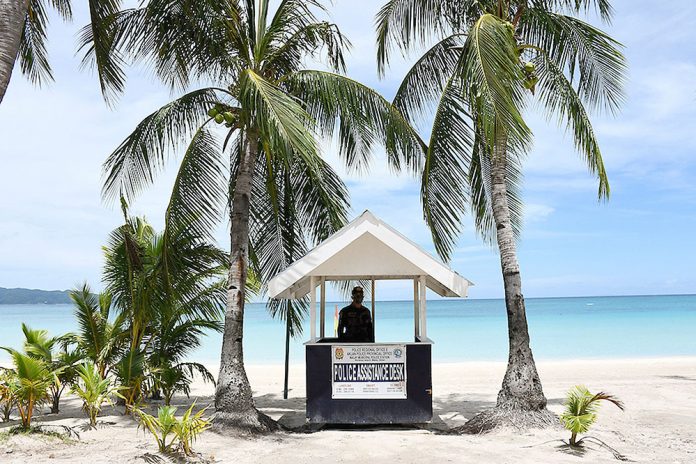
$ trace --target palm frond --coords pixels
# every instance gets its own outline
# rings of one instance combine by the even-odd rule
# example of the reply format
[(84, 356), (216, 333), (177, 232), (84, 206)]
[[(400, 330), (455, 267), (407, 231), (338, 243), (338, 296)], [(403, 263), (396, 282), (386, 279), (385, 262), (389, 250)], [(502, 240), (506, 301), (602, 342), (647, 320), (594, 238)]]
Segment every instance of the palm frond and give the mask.
[(548, 54), (549, 59), (563, 71), (569, 74), (571, 83), (577, 79), (577, 92), (581, 100), (591, 109), (601, 109), (613, 113), (617, 112), (625, 97), (623, 90), (626, 77), (626, 61), (621, 51), (622, 45), (604, 32), (591, 25), (571, 16), (554, 13), (541, 8), (528, 8), (520, 25), (520, 33), (525, 42), (544, 51)]
[[(257, 166), (252, 189), (250, 228), (250, 241), (253, 251), (254, 268), (263, 283), (267, 282), (275, 275), (305, 254), (307, 249), (300, 221), (296, 209), (297, 203), (289, 169), (285, 163), (276, 161), (270, 156), (265, 156)], [(300, 162), (298, 157), (295, 161)], [(262, 284), (262, 294), (264, 289)]]
[(89, 26), (90, 31), (88, 35), (91, 45), (82, 62), (83, 67), (89, 64), (93, 64), (99, 79), (102, 94), (107, 103), (112, 103), (117, 95), (123, 91), (125, 82), (125, 73), (123, 69), (125, 62), (121, 52), (117, 48), (120, 37), (117, 29), (118, 21), (118, 13), (121, 7), (121, 0), (88, 0), (91, 22)]
[(557, 114), (560, 124), (564, 123), (573, 136), (576, 149), (583, 156), (590, 172), (597, 176), (599, 184), (598, 195), (600, 199), (609, 197), (610, 188), (599, 145), (589, 117), (579, 96), (556, 63), (544, 53), (540, 53), (537, 71), (539, 78), (539, 99), (546, 109), (548, 114)]
[(377, 58), (378, 70), (381, 76), (389, 64), (390, 56), (395, 47), (400, 50), (403, 56), (412, 47), (425, 44), (430, 39), (446, 32), (449, 25), (448, 18), (445, 12), (447, 7), (445, 2), (437, 0), (390, 0), (378, 11), (375, 21), (377, 32)]
[(244, 72), (240, 81), (239, 103), (245, 108), (251, 110), (255, 125), (258, 129), (258, 136), (262, 138), (262, 142), (267, 144), (274, 153), (288, 160), (294, 155), (301, 156), (310, 164), (314, 164), (318, 156), (318, 150), (312, 129), (311, 118), (299, 102), (254, 72), (249, 69)]
[(18, 54), (21, 71), (31, 82), (40, 86), (47, 82), (53, 80), (52, 70), (48, 60), (48, 53), (46, 48), (48, 19), (43, 2), (39, 0), (30, 0), (27, 14), (22, 32)]
[(402, 113), (407, 120), (414, 122), (424, 115), (440, 97), (447, 83), (454, 73), (461, 54), (460, 49), (464, 41), (463, 36), (456, 34), (447, 37), (437, 43), (420, 57), (407, 73), (397, 91), (393, 101), (394, 106)]
[(226, 170), (219, 153), (219, 145), (212, 134), (204, 128), (200, 128), (193, 136), (180, 164), (165, 215), (165, 228), (180, 230), (190, 228), (195, 236), (209, 239), (212, 235), (213, 229), (220, 219), (220, 215), (224, 204), (224, 195), (226, 180), (225, 176)]
[(289, 334), (292, 339), (302, 335), (303, 331), (302, 325), (308, 313), (309, 307), (309, 298), (306, 296), (302, 298), (292, 300), (284, 299), (280, 300), (276, 299), (268, 299), (267, 304), (267, 309), (273, 318), (276, 318), (289, 324)]
[(57, 340), (49, 335), (47, 330), (39, 329), (32, 329), (23, 322), (21, 326), (25, 339), (23, 345), (24, 352), (29, 355), (49, 363), (53, 362), (53, 349), (56, 344)]
[(345, 72), (345, 63), (343, 51), (349, 44), (336, 25), (325, 21), (319, 21), (312, 8), (325, 12), (323, 5), (317, 1), (295, 0), (282, 0), (278, 6), (272, 20), (264, 34), (262, 43), (257, 43), (256, 56), (256, 61), (263, 61), (265, 69), (272, 70), (275, 74), (280, 76), (299, 69), (303, 64), (303, 60), (309, 57), (317, 59), (321, 58), (334, 70)]
[(64, 21), (71, 21), (73, 16), (72, 13), (72, 6), (70, 0), (49, 0), (49, 3), (56, 11)]
[(589, 429), (596, 421), (601, 400), (606, 400), (617, 406), (622, 410), (624, 409), (623, 403), (615, 397), (606, 393), (602, 392), (593, 395), (585, 386), (577, 385), (568, 392), (564, 404), (565, 408), (560, 418), (562, 423), (567, 430), (571, 431), (574, 435), (586, 433)]
[(593, 9), (604, 22), (610, 23), (614, 12), (614, 10), (609, 0), (535, 0), (533, 6), (537, 8), (543, 8), (549, 11), (558, 10), (576, 14), (580, 13), (589, 14)]
[(485, 14), (479, 18), (472, 28), (462, 51), (461, 63), (456, 75), (462, 81), (468, 104), (475, 115), (477, 128), (483, 140), (490, 146), (501, 143), (501, 139), (509, 146), (526, 152), (531, 142), (531, 131), (520, 114), (525, 106), (525, 94), (521, 83), (523, 79), (517, 54), (517, 45), (512, 33), (501, 20), (490, 14)]
[(416, 172), (422, 164), (423, 153), (425, 146), (415, 131), (399, 111), (378, 93), (366, 86), (344, 76), (322, 71), (308, 70), (294, 73), (288, 77), (286, 82), (292, 94), (306, 104), (307, 110), (316, 124), (321, 135), (331, 138), (337, 129), (339, 154), (344, 158), (347, 167), (360, 171), (368, 167), (374, 147), (379, 144), (385, 147), (389, 164), (393, 169), (398, 170), (404, 167), (412, 172)]
[(78, 324), (80, 337), (83, 341), (82, 346), (89, 358), (96, 361), (103, 348), (104, 340), (104, 333), (103, 328), (104, 324), (109, 319), (102, 319), (103, 315), (100, 310), (101, 305), (98, 298), (91, 291), (88, 285), (84, 283), (81, 288), (70, 291), (70, 296), (75, 306), (75, 315)]
[(599, 392), (591, 397), (590, 404), (595, 402), (604, 400), (609, 402), (613, 404), (623, 411), (625, 408), (624, 403), (615, 396), (604, 392)]
[(208, 118), (207, 111), (221, 100), (220, 89), (205, 88), (187, 94), (163, 107), (146, 117), (109, 157), (104, 164), (105, 179), (102, 193), (106, 199), (112, 201), (122, 196), (129, 200), (133, 198), (154, 180), (155, 175), (165, 166), (168, 149), (174, 150), (184, 141), (188, 140)]
[(346, 68), (343, 51), (351, 45), (347, 38), (343, 35), (335, 24), (324, 22), (317, 22), (308, 24), (295, 32), (285, 40), (279, 43), (269, 51), (266, 60), (266, 66), (281, 75), (289, 73), (300, 69), (306, 59), (310, 57), (326, 62), (331, 70), (338, 72), (345, 72)]
[(290, 170), (287, 182), (292, 190), (292, 199), (285, 203), (293, 202), (297, 222), (299, 227), (309, 238), (313, 244), (317, 244), (324, 240), (344, 226), (347, 222), (347, 217), (350, 207), (350, 201), (348, 189), (340, 177), (324, 159), (318, 161), (318, 175), (314, 175), (307, 164), (301, 161), (294, 164)]
[(191, 362), (177, 364), (177, 368), (185, 369), (189, 374), (192, 378), (194, 375), (194, 373), (198, 373), (205, 382), (209, 382), (215, 385), (215, 379), (213, 375), (209, 372), (205, 366), (199, 363)]
[(473, 131), (466, 117), (465, 105), (460, 96), (462, 92), (453, 80), (450, 80), (442, 93), (435, 115), (421, 180), (421, 200), (425, 222), (429, 227), (437, 253), (447, 262), (450, 257), (462, 228), (462, 224), (469, 202), (469, 187), (466, 174), (469, 169), (474, 141)]

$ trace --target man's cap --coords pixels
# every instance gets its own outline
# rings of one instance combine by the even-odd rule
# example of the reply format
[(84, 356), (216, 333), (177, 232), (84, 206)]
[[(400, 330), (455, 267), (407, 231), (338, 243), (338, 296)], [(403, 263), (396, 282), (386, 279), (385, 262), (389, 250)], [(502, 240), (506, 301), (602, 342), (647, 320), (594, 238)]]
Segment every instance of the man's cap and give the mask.
[(354, 287), (351, 294), (354, 295), (357, 293), (364, 293), (363, 288), (361, 286), (358, 286)]

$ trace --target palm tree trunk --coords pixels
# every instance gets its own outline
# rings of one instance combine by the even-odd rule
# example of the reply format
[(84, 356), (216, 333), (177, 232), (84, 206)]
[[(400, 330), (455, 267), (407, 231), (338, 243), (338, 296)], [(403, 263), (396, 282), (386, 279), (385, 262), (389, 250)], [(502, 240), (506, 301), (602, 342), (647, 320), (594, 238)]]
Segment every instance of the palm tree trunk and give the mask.
[(497, 238), (504, 284), (508, 326), (509, 346), (509, 356), (507, 370), (497, 400), (497, 409), (524, 412), (545, 411), (547, 401), (544, 395), (530, 346), (530, 341), (515, 242), (510, 216), (506, 178), (506, 156), (505, 143), (501, 143), (502, 148), (498, 147), (494, 150), (491, 168), (491, 185), (492, 209), (497, 231)]
[(10, 419), (12, 409), (13, 405), (10, 399), (5, 399), (7, 400), (3, 403), (2, 412), (2, 421), (7, 423)]
[(51, 391), (53, 392), (51, 394), (52, 398), (51, 409), (50, 413), (53, 414), (57, 414), (60, 412), (59, 407), (60, 398), (62, 391), (62, 389), (58, 390), (56, 389)]
[(231, 241), (230, 270), (228, 277), (228, 290), (220, 367), (215, 398), (216, 413), (213, 422), (216, 428), (232, 427), (250, 431), (263, 432), (273, 428), (273, 422), (255, 408), (250, 385), (246, 372), (243, 359), (243, 326), (245, 299), (245, 289), (247, 276), (249, 253), (249, 232), (250, 202), (254, 168), (258, 153), (258, 141), (256, 135), (246, 133), (245, 145), (239, 156), (239, 165), (230, 207)]
[(517, 258), (515, 238), (510, 217), (506, 176), (507, 162), (506, 143), (504, 139), (494, 146), (491, 163), (491, 203), (496, 229), (504, 286), (508, 326), (509, 354), (507, 369), (498, 395), (496, 407), (478, 414), (463, 426), (462, 431), (470, 433), (478, 433), (500, 426), (512, 426), (522, 430), (532, 427), (543, 427), (558, 423), (556, 416), (546, 409), (547, 400), (544, 395), (531, 350), (524, 300), (522, 292), (519, 264)]
[(0, 0), (0, 103), (2, 102), (8, 86), (17, 57), (29, 2), (28, 0)]

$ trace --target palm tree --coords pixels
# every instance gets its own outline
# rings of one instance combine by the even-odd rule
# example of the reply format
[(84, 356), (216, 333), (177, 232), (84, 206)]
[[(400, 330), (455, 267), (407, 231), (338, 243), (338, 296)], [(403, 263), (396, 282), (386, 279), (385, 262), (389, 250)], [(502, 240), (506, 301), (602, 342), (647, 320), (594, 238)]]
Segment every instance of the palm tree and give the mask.
[(2, 348), (10, 353), (13, 361), (14, 368), (8, 369), (11, 373), (9, 386), (14, 403), (20, 416), (22, 428), (26, 430), (30, 428), (35, 409), (45, 403), (50, 397), (49, 390), (58, 382), (57, 377), (61, 370), (53, 370), (51, 365), (46, 363), (44, 359), (28, 355), (9, 348)]
[(79, 378), (74, 383), (71, 389), (72, 393), (84, 401), (82, 409), (86, 412), (89, 418), (89, 426), (95, 429), (97, 418), (104, 403), (113, 405), (112, 396), (119, 396), (118, 390), (112, 383), (111, 379), (102, 376), (99, 372), (99, 368), (91, 361), (86, 361), (77, 368)]
[[(53, 79), (52, 70), (48, 59), (47, 48), (48, 6), (53, 7), (64, 21), (72, 20), (72, 6), (70, 0), (0, 0), (0, 104), (4, 98), (16, 61), (19, 60), (21, 71), (31, 82), (39, 86)], [(121, 60), (117, 53), (112, 53), (114, 15), (120, 8), (121, 0), (89, 0), (88, 4), (91, 18), (91, 25), (82, 29), (81, 35), (92, 42), (92, 46), (87, 48), (83, 62), (83, 66), (93, 65), (96, 69), (99, 77), (101, 88), (105, 98), (110, 99), (114, 96), (110, 89), (122, 89), (124, 76), (119, 67)]]
[[(50, 337), (46, 330), (31, 329), (24, 322), (21, 327), (25, 337), (24, 346), (24, 352), (31, 357), (42, 360), (51, 371), (57, 373), (56, 380), (49, 388), (51, 403), (51, 414), (59, 414), (60, 399), (64, 390), (68, 384), (72, 383), (77, 376), (76, 366), (82, 359), (81, 352), (68, 348), (70, 336)], [(61, 344), (63, 349), (58, 350)]]
[(77, 333), (73, 334), (70, 341), (75, 343), (83, 358), (91, 361), (96, 367), (100, 376), (105, 379), (115, 364), (121, 349), (127, 339), (128, 333), (125, 329), (125, 313), (120, 313), (115, 317), (111, 319), (112, 303), (111, 293), (104, 292), (97, 295), (92, 293), (89, 285), (85, 283), (81, 287), (71, 291), (70, 296), (75, 306), (75, 315), (79, 329)]
[[(348, 44), (335, 25), (318, 19), (316, 15), (324, 10), (318, 1), (282, 0), (272, 15), (267, 0), (181, 3), (187, 7), (163, 8), (160, 1), (150, 1), (141, 8), (124, 12), (119, 23), (124, 38), (117, 46), (151, 62), (158, 76), (175, 88), (186, 88), (191, 81), (210, 81), (215, 85), (190, 92), (146, 117), (107, 160), (104, 192), (107, 199), (134, 198), (163, 166), (169, 151), (187, 143), (176, 182), (183, 194), (170, 203), (171, 209), (188, 218), (195, 229), (207, 233), (222, 215), (221, 201), (228, 200), (231, 244), (223, 342), (215, 402), (217, 426), (229, 426), (258, 431), (273, 429), (274, 423), (256, 410), (243, 361), (243, 328), (245, 289), (250, 264), (258, 263), (261, 281), (290, 262), (308, 242), (321, 240), (346, 223), (347, 190), (330, 166), (321, 159), (317, 137), (338, 134), (339, 150), (346, 164), (357, 169), (367, 166), (373, 145), (380, 143), (386, 147), (387, 157), (393, 167), (417, 168), (422, 154), (422, 143), (398, 112), (374, 91), (340, 74), (344, 71), (343, 47)], [(303, 70), (304, 61), (321, 57), (331, 71)], [(224, 142), (221, 148), (210, 128), (224, 123)]]
[(560, 418), (563, 425), (571, 434), (568, 444), (572, 447), (581, 446), (584, 439), (589, 437), (577, 439), (578, 434), (583, 434), (587, 433), (591, 426), (595, 423), (600, 405), (600, 401), (607, 401), (616, 406), (620, 409), (624, 411), (624, 405), (619, 399), (612, 395), (602, 392), (593, 395), (584, 385), (577, 385), (568, 392), (564, 404), (564, 410)]
[[(130, 219), (124, 207), (125, 224), (113, 231), (105, 251), (104, 279), (109, 295), (113, 295), (113, 305), (117, 312), (117, 326), (123, 327), (122, 334), (111, 332), (117, 339), (123, 339), (125, 343), (120, 343), (119, 357), (114, 366), (115, 373), (121, 384), (126, 406), (132, 406), (145, 392), (158, 396), (163, 388), (172, 394), (175, 386), (185, 391), (195, 369), (207, 379), (212, 377), (201, 364), (184, 362), (183, 358), (200, 344), (200, 338), (206, 330), (220, 330), (225, 293), (221, 279), (226, 265), (226, 256), (218, 249), (202, 240), (190, 230), (178, 227), (171, 215), (167, 215), (164, 233), (159, 234), (142, 218)], [(173, 373), (179, 373), (178, 382), (170, 386), (167, 381)]]
[[(206, 381), (214, 382), (214, 378), (204, 365), (196, 362), (186, 361), (187, 356), (201, 344), (201, 339), (208, 331), (222, 332), (222, 313), (217, 309), (213, 315), (195, 316), (190, 308), (197, 307), (197, 302), (185, 300), (166, 305), (159, 311), (153, 324), (154, 330), (150, 340), (147, 355), (147, 363), (152, 373), (148, 388), (152, 398), (160, 399), (164, 396), (165, 404), (169, 405), (174, 393), (178, 391), (188, 395), (190, 391), (190, 384), (196, 371)], [(216, 298), (219, 302), (219, 309), (223, 308), (224, 282), (220, 281), (210, 287), (210, 291), (197, 296), (198, 299), (209, 298), (209, 294), (217, 294)]]
[(509, 335), (509, 355), (507, 368), (495, 409), (472, 420), (469, 425), (474, 428), (486, 428), (511, 420), (521, 426), (554, 421), (546, 409), (546, 401), (531, 350), (516, 245), (521, 224), (522, 202), (520, 195), (522, 159), (531, 148), (532, 134), (523, 117), (529, 101), (534, 100), (549, 119), (553, 117), (572, 134), (576, 148), (599, 183), (598, 197), (608, 198), (609, 186), (600, 149), (588, 115), (588, 108), (616, 112), (622, 102), (625, 65), (620, 44), (599, 29), (574, 17), (590, 9), (596, 9), (601, 19), (608, 22), (613, 14), (609, 0), (389, 0), (377, 15), (378, 68), (383, 73), (394, 46), (404, 53), (434, 40), (434, 45), (423, 54), (407, 74), (398, 90), (393, 103), (410, 121), (417, 121), (435, 107), (422, 179), (421, 195), (425, 220), (430, 228), (437, 252), (448, 260), (461, 230), (464, 215), (470, 210), (479, 233), (487, 240), (497, 241), (504, 283)]

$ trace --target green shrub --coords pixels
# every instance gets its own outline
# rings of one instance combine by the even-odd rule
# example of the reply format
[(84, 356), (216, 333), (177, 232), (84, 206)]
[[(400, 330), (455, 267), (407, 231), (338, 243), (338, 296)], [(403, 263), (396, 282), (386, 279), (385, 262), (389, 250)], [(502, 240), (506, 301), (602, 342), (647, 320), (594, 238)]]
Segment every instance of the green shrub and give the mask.
[(14, 372), (8, 369), (2, 369), (0, 372), (0, 413), (2, 416), (2, 421), (6, 422), (10, 420), (10, 415), (15, 405), (16, 398), (15, 400), (13, 385), (16, 384)]

